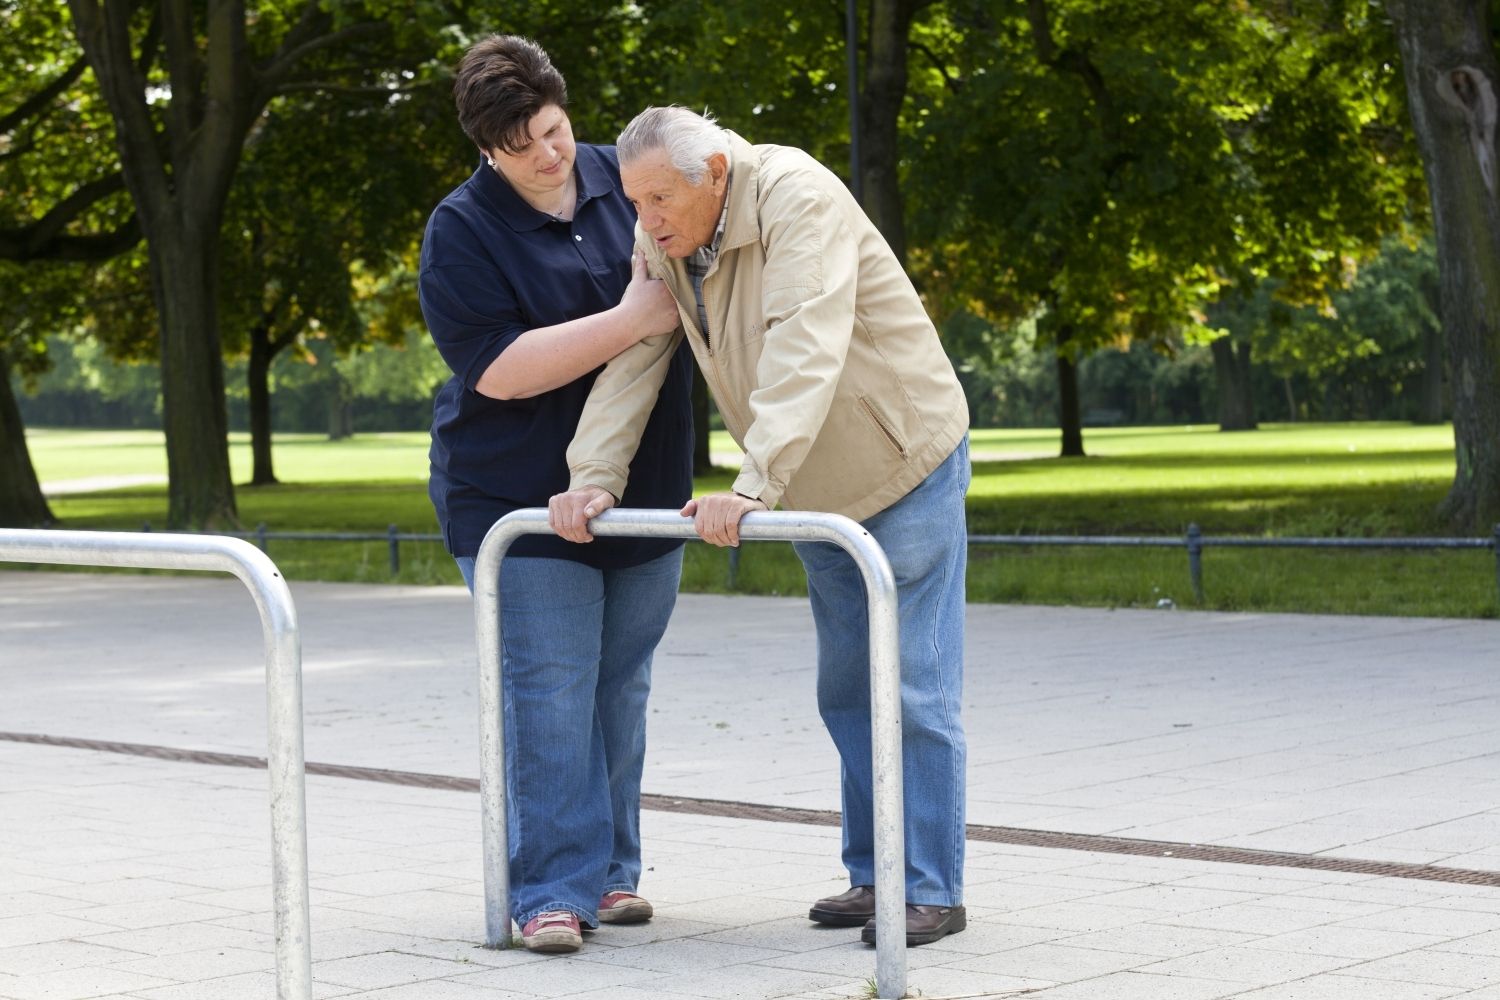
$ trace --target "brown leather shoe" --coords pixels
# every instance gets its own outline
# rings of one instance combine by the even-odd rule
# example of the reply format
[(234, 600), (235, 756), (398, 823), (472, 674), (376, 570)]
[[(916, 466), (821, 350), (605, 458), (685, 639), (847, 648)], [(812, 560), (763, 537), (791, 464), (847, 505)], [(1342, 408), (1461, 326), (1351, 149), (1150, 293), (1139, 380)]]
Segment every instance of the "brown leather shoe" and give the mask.
[(809, 919), (829, 926), (860, 926), (873, 918), (875, 910), (875, 894), (872, 886), (862, 885), (853, 887), (844, 893), (818, 900), (809, 911)]
[[(947, 907), (930, 905), (906, 904), (906, 942), (909, 947), (935, 942), (946, 935), (960, 932), (966, 928), (966, 910), (962, 905)], [(867, 944), (876, 944), (876, 930), (874, 918), (865, 923), (860, 939)]]

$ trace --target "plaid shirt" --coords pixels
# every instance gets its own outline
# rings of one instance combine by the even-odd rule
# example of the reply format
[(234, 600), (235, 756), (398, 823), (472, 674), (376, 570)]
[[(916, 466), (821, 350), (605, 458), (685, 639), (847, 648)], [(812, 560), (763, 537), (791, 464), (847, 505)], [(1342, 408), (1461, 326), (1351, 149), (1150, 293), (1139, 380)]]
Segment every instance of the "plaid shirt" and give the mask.
[(709, 245), (697, 249), (685, 260), (685, 267), (691, 279), (695, 295), (699, 326), (707, 343), (709, 336), (709, 332), (702, 288), (704, 279), (716, 259), (726, 224), (729, 201), (729, 183), (726, 179), (726, 188), (723, 208), (713, 237)]

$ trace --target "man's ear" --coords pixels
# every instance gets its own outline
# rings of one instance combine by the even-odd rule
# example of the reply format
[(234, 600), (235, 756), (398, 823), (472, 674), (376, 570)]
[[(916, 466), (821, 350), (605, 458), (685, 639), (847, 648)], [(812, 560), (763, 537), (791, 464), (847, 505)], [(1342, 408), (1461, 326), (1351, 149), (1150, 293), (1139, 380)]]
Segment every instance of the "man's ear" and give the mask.
[(723, 184), (727, 175), (729, 167), (727, 157), (724, 153), (716, 152), (709, 156), (706, 162), (711, 180), (716, 188)]

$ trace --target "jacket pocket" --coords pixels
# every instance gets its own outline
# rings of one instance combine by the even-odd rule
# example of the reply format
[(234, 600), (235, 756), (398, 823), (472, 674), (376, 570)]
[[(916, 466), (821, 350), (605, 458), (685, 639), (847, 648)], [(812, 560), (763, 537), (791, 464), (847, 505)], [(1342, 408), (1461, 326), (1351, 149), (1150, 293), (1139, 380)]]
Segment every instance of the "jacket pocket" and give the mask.
[(908, 457), (908, 451), (906, 445), (895, 431), (889, 422), (869, 398), (861, 395), (858, 400), (861, 409), (891, 446), (904, 459)]

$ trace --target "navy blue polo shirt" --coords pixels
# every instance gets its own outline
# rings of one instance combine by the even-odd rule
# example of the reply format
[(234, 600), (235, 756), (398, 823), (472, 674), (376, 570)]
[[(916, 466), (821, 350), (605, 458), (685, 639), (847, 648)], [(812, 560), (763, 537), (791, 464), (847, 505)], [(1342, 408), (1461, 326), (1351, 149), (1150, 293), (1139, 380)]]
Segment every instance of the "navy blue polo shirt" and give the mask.
[[(597, 313), (617, 305), (629, 281), (635, 212), (621, 190), (615, 148), (578, 144), (576, 150), (577, 207), (572, 221), (560, 221), (531, 207), (485, 163), (439, 204), (429, 220), (421, 252), (419, 298), (431, 336), (453, 375), (435, 397), (429, 491), (450, 553), (474, 557), (487, 531), (499, 517), (522, 507), (546, 507), (550, 496), (569, 487), (566, 453), (598, 370), (532, 399), (497, 400), (476, 391), (477, 381), (495, 359), (523, 333)], [(690, 401), (692, 361), (685, 343), (675, 356), (633, 462), (621, 507), (677, 509), (690, 498), (693, 433)], [(604, 569), (637, 565), (682, 545), (680, 540), (603, 538), (582, 546), (549, 535), (526, 535), (511, 545), (512, 554), (566, 558)]]

